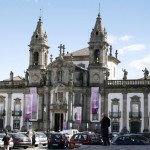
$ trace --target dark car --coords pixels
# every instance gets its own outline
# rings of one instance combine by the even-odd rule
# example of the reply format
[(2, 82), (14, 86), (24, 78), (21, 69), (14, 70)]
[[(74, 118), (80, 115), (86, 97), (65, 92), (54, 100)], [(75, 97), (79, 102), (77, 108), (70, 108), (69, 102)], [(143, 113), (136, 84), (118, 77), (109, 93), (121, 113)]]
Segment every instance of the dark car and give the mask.
[(9, 135), (11, 135), (14, 141), (14, 147), (12, 148), (20, 148), (21, 147), (25, 149), (31, 146), (31, 142), (30, 138), (25, 135), (21, 133), (9, 133)]
[(139, 134), (123, 134), (125, 135), (120, 135), (115, 138), (112, 142), (112, 145), (149, 145), (149, 139)]
[(48, 133), (47, 135), (48, 141), (47, 145), (48, 143), (48, 149), (51, 148), (57, 147), (60, 148), (64, 148), (68, 147), (68, 138), (63, 134), (58, 132), (54, 132), (52, 133)]
[(96, 134), (92, 132), (79, 132), (81, 133), (77, 133), (72, 136), (69, 142), (69, 145), (74, 145), (74, 147), (78, 147), (83, 144), (84, 145), (101, 145), (102, 143), (102, 142), (99, 136)]
[(139, 134), (143, 136), (144, 136), (150, 140), (150, 132), (144, 132), (142, 133), (137, 133)]

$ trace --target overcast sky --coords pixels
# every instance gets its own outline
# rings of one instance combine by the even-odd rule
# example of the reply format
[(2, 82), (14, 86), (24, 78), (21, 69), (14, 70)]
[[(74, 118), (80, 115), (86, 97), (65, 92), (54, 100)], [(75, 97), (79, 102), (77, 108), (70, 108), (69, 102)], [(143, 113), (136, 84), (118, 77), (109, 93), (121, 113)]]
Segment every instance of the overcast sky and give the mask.
[(143, 71), (145, 67), (150, 71), (150, 16), (149, 18), (150, 10), (150, 0), (0, 0), (0, 17), (1, 21), (0, 28), (0, 51), (1, 55), (0, 64), (0, 80), (9, 78), (10, 71), (14, 71), (14, 76), (24, 76), (24, 71), (28, 68), (29, 62), (29, 44), (33, 33), (36, 27), (39, 17), (42, 16), (43, 25), (48, 37), (48, 42), (50, 47), (49, 52), (49, 56), (52, 54), (55, 58), (59, 53), (58, 45), (64, 44), (66, 48), (66, 52), (72, 52), (87, 47), (89, 42), (90, 34), (95, 24), (96, 19), (99, 12), (99, 2), (100, 4), (100, 15), (101, 13), (103, 27), (105, 27), (108, 34), (108, 40), (113, 49), (113, 54), (115, 57), (115, 51), (118, 50), (118, 58), (121, 62), (118, 67), (118, 78), (122, 80), (123, 74), (122, 69), (126, 69), (128, 72), (128, 79), (137, 79), (143, 77)]

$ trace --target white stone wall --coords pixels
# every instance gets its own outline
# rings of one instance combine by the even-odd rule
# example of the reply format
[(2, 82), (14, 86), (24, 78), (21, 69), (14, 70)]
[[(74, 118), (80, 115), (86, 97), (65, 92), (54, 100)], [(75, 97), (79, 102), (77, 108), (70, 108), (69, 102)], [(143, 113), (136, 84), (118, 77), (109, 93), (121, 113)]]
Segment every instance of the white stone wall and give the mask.
[[(118, 65), (112, 62), (108, 61), (108, 65), (107, 63), (109, 69), (111, 70), (109, 70), (110, 72), (109, 80), (116, 80), (117, 79), (118, 71)], [(114, 73), (114, 71), (115, 71), (115, 72)], [(114, 77), (114, 75), (115, 75), (115, 76)]]

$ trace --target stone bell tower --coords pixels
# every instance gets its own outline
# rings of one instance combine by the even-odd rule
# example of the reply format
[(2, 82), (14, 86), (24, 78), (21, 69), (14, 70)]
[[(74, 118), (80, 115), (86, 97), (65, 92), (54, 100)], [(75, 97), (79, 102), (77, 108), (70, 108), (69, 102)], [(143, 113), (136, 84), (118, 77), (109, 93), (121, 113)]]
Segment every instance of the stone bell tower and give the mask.
[(103, 83), (105, 79), (105, 75), (108, 67), (107, 68), (108, 57), (107, 53), (109, 44), (108, 45), (107, 38), (107, 34), (106, 30), (102, 26), (100, 14), (98, 14), (98, 17), (97, 17), (94, 29), (92, 30), (90, 40), (88, 44), (89, 44), (89, 67), (88, 65), (89, 71), (89, 82), (91, 86), (94, 85), (99, 85)]
[(38, 21), (37, 26), (32, 36), (31, 41), (29, 45), (30, 49), (29, 48), (30, 57), (29, 66), (27, 72), (28, 70), (29, 76), (29, 83), (30, 85), (34, 84), (37, 85), (41, 84), (41, 81), (43, 81), (46, 75), (45, 74), (46, 68), (48, 64), (48, 50), (49, 48), (48, 43), (48, 39), (45, 31), (44, 31), (41, 19), (41, 16)]

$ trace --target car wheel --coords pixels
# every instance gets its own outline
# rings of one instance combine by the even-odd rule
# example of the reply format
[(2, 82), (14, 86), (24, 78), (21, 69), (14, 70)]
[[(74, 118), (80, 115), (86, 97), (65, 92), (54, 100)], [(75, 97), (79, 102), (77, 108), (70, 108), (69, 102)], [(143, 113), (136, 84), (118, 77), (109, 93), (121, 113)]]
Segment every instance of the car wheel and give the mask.
[(65, 148), (65, 144), (61, 145), (61, 148), (64, 149)]
[(29, 147), (24, 147), (24, 149), (27, 149)]
[(46, 146), (46, 144), (43, 144), (43, 146)]
[(37, 143), (35, 146), (36, 147), (38, 147)]

